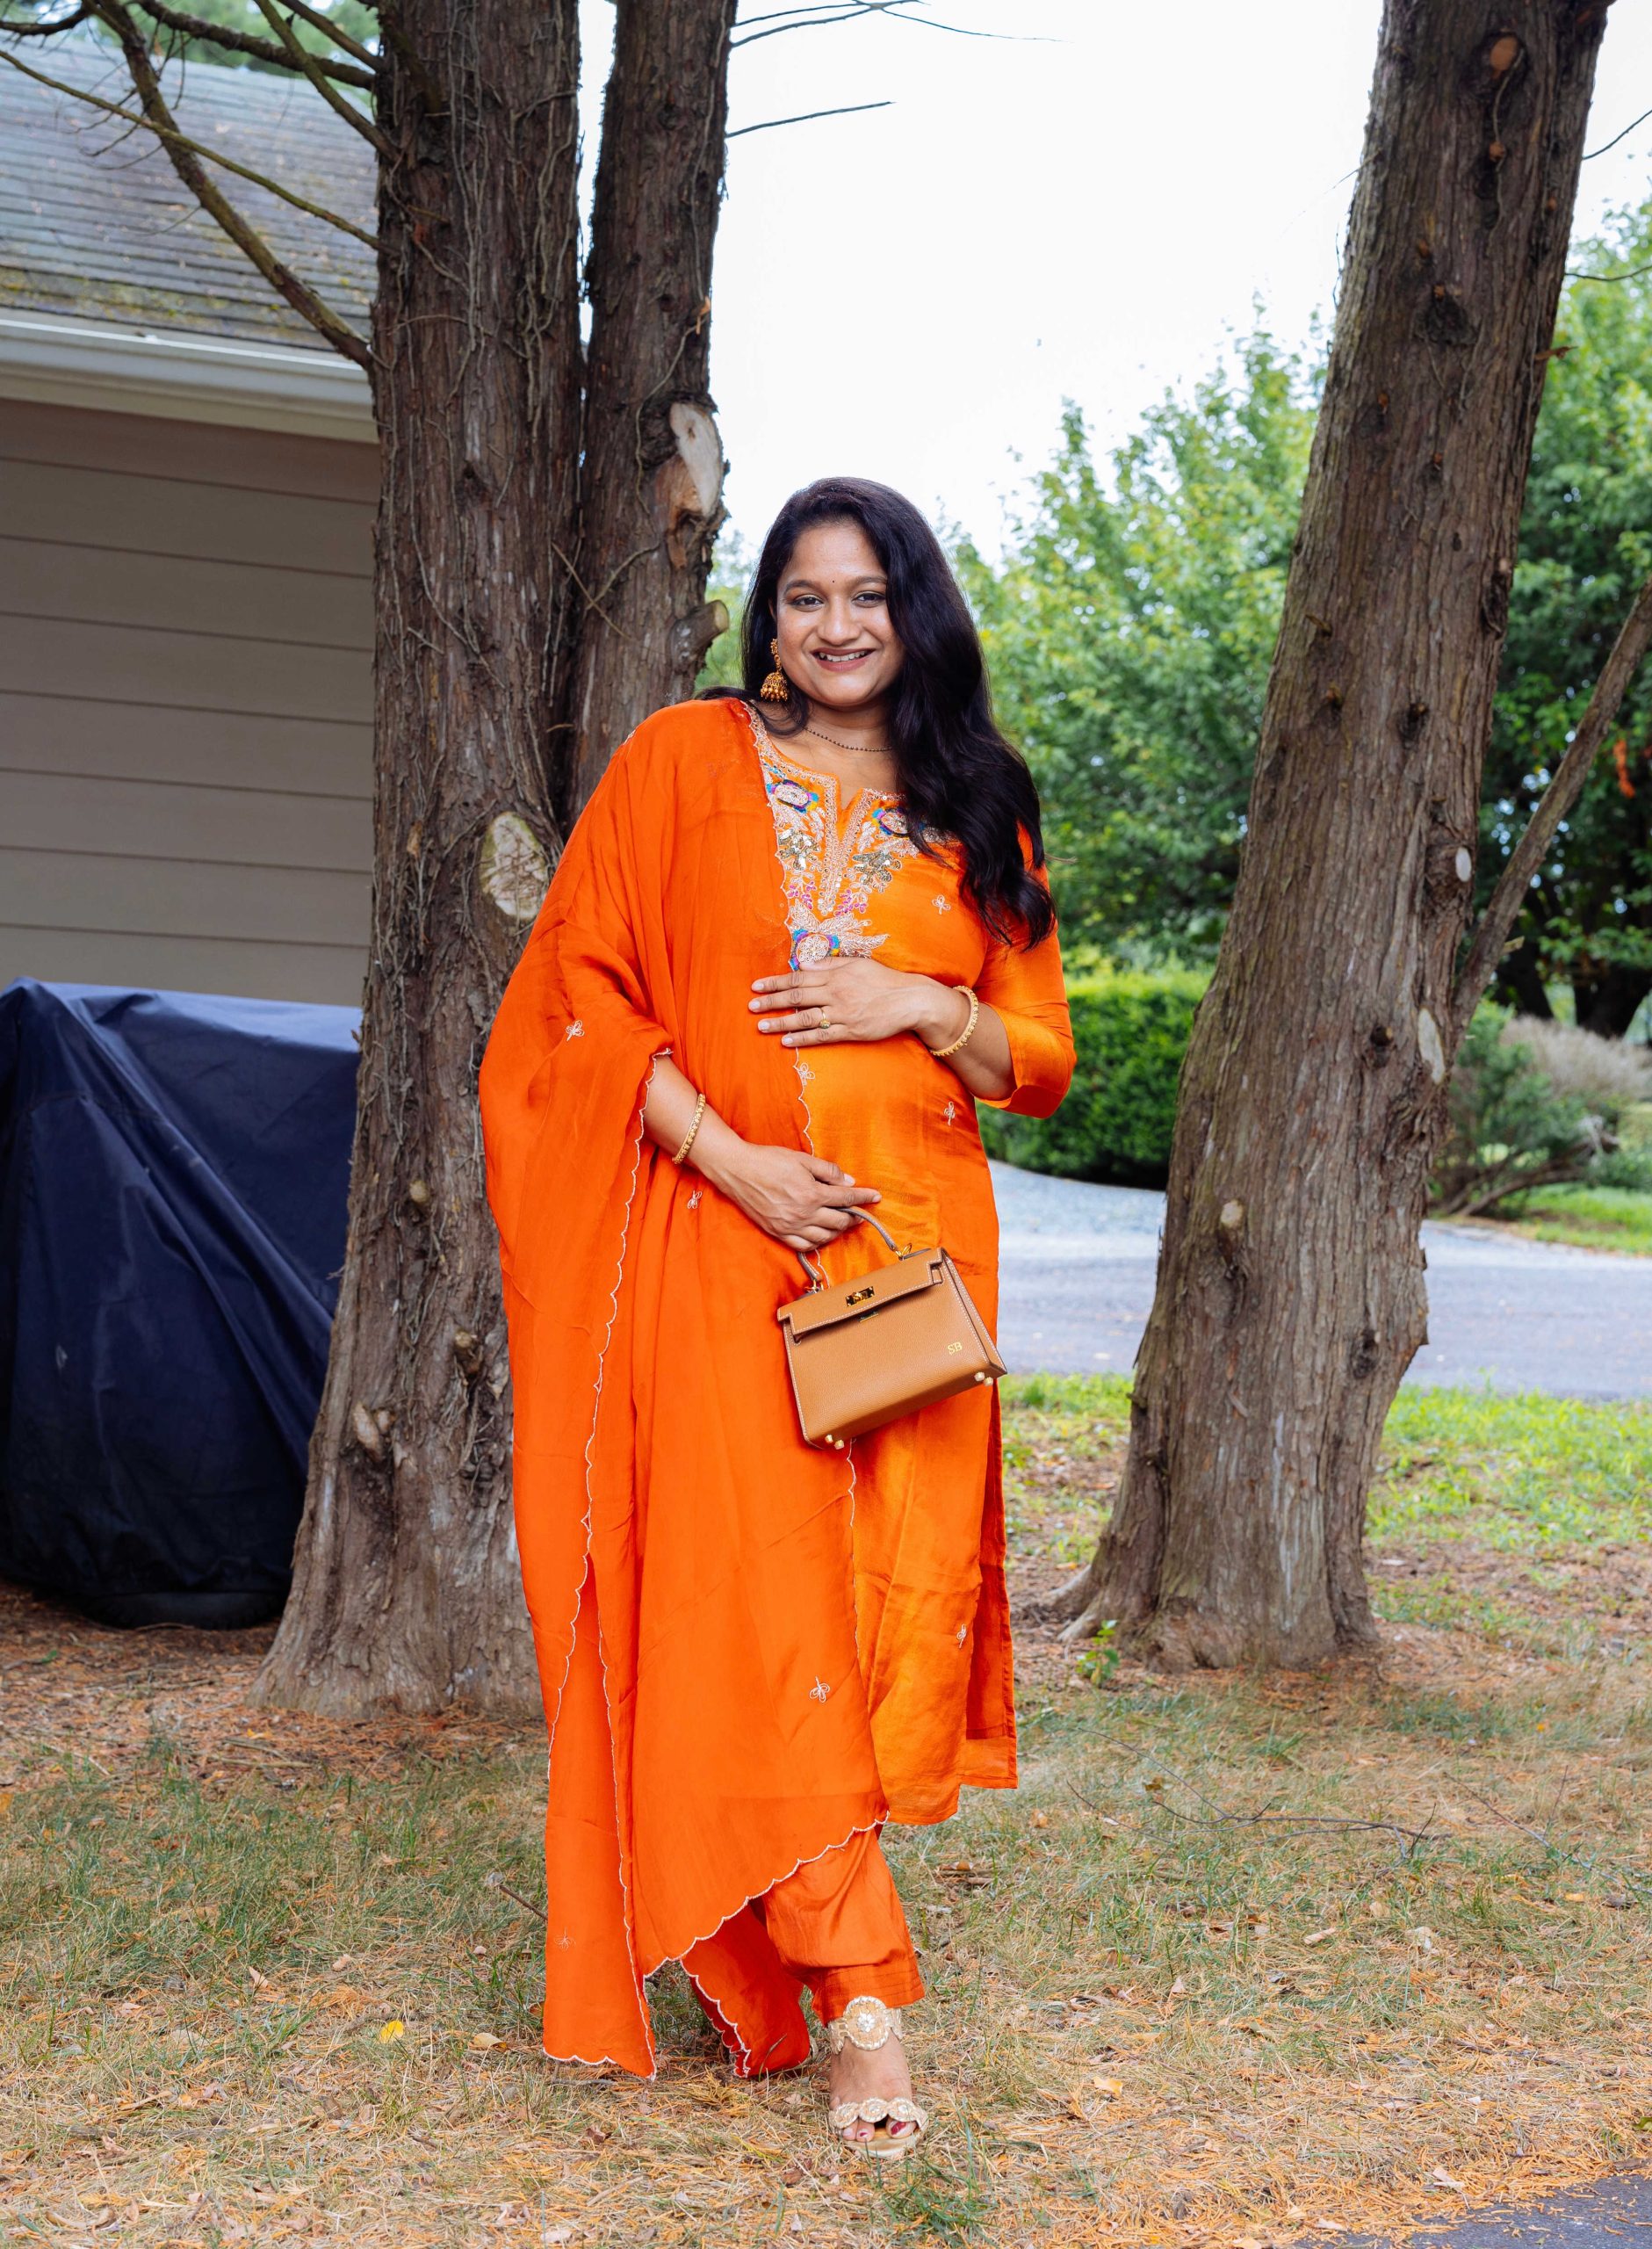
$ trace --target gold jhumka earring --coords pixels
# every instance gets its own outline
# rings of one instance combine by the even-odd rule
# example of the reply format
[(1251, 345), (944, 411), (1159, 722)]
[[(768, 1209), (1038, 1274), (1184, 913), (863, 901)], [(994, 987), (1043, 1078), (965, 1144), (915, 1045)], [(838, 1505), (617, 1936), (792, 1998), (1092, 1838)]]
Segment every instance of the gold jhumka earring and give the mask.
[(780, 667), (777, 639), (771, 640), (771, 654), (774, 668), (764, 679), (759, 691), (760, 698), (773, 703), (783, 703), (790, 698), (790, 683), (787, 676)]

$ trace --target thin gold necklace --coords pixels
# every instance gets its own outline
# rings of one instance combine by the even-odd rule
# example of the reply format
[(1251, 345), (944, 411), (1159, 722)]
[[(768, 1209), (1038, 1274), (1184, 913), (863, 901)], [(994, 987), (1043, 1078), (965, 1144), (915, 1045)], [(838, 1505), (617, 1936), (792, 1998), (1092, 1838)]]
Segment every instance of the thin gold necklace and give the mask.
[(886, 746), (862, 746), (848, 744), (805, 722), (802, 730), (829, 744), (844, 754), (855, 755), (891, 756)]

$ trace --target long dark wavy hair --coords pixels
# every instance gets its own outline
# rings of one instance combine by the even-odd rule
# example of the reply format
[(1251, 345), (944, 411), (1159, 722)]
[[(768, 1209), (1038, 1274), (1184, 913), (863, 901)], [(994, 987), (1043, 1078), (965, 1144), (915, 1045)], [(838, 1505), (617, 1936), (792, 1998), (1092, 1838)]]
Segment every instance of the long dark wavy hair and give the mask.
[[(933, 857), (942, 840), (955, 837), (962, 855), (962, 886), (990, 932), (1001, 942), (1034, 946), (1050, 933), (1055, 920), (1047, 891), (1028, 871), (1021, 846), (1021, 830), (1030, 838), (1033, 867), (1045, 864), (1037, 792), (1025, 761), (1001, 734), (993, 720), (980, 640), (941, 545), (914, 505), (889, 487), (860, 479), (826, 477), (790, 495), (766, 535), (741, 626), (743, 688), (707, 691), (754, 704), (772, 662), (779, 583), (802, 533), (824, 523), (850, 521), (861, 527), (886, 575), (888, 611), (905, 655), (891, 698), (890, 740), (912, 839)], [(810, 701), (795, 686), (789, 704), (760, 705), (771, 732), (794, 734), (810, 717)]]

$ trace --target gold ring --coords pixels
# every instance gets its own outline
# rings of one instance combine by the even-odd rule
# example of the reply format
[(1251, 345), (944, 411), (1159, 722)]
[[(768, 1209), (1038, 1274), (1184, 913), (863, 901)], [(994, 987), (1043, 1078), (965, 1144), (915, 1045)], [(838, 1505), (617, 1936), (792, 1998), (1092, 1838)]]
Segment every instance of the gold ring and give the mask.
[(822, 1008), (819, 1012), (819, 1021), (816, 1028), (823, 1031), (830, 1030), (831, 1026), (829, 1019), (826, 1010)]

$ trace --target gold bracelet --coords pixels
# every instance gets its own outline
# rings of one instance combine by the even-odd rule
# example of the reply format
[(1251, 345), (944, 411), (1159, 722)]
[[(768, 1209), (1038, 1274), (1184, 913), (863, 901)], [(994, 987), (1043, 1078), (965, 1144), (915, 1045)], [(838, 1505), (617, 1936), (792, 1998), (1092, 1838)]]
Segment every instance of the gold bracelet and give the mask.
[(679, 1168), (683, 1164), (697, 1135), (707, 1104), (707, 1096), (703, 1091), (699, 1096), (697, 1103), (690, 1126), (686, 1135), (672, 1160)]
[(941, 1048), (927, 1048), (933, 1059), (944, 1059), (956, 1053), (968, 1043), (977, 1029), (981, 1003), (973, 987), (956, 987), (966, 994), (969, 1003), (969, 1012), (966, 1023), (961, 1034), (949, 1045)]

